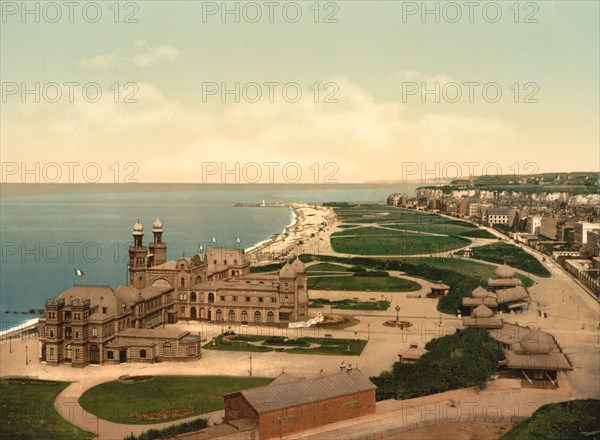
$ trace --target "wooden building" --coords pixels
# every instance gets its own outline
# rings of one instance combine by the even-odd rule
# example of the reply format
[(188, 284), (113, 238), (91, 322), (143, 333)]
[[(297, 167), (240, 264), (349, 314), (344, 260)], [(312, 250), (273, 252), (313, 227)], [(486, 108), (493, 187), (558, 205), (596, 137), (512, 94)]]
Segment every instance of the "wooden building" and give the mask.
[(376, 386), (364, 375), (355, 369), (329, 375), (322, 375), (307, 379), (300, 379), (284, 374), (267, 386), (224, 395), (225, 411), (225, 424), (241, 420), (251, 421), (256, 428), (260, 440), (276, 438), (292, 433), (318, 427), (323, 425), (375, 413), (375, 394)]

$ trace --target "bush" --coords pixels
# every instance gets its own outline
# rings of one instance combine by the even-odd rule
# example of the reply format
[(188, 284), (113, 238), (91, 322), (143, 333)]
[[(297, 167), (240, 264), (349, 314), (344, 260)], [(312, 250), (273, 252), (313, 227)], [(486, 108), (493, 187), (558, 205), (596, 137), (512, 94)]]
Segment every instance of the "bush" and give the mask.
[(396, 398), (404, 399), (422, 396), (476, 385), (483, 386), (498, 368), (498, 362), (502, 356), (502, 351), (499, 344), (491, 338), (486, 330), (468, 328), (455, 334), (434, 339), (426, 345), (428, 351), (415, 363), (395, 363), (392, 372), (385, 372), (373, 381), (378, 387), (378, 395), (383, 396), (391, 395), (390, 387), (394, 386)]
[(189, 422), (169, 426), (159, 430), (155, 429), (151, 429), (142, 433), (138, 436), (131, 434), (124, 439), (126, 440), (145, 440), (168, 439), (180, 434), (199, 430), (208, 427), (208, 420), (204, 418), (200, 418)]

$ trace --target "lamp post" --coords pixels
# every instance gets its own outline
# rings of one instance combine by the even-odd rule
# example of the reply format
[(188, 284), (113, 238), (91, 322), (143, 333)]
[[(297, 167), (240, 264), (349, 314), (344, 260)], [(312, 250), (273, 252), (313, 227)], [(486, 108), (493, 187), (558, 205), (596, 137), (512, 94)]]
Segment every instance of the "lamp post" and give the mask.
[(26, 365), (28, 365), (28, 346), (25, 346), (26, 352)]
[(370, 322), (368, 325), (368, 340), (370, 340)]
[(252, 377), (252, 356), (249, 356), (249, 376)]
[(9, 353), (12, 353), (12, 337), (9, 336)]
[(399, 315), (400, 307), (398, 304), (395, 308), (396, 312), (396, 322), (399, 322)]

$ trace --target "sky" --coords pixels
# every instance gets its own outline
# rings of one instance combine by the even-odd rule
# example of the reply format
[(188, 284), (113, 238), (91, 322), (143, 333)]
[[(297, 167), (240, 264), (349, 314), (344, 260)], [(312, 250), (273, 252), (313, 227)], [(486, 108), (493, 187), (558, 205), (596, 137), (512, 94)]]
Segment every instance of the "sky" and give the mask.
[(519, 174), (560, 171), (596, 171), (600, 170), (599, 107), (599, 3), (595, 1), (473, 2), (338, 1), (258, 2), (146, 1), (118, 2), (1, 2), (0, 72), (2, 87), (0, 126), (2, 182), (47, 182), (336, 183), (388, 180), (402, 181), (484, 174)]

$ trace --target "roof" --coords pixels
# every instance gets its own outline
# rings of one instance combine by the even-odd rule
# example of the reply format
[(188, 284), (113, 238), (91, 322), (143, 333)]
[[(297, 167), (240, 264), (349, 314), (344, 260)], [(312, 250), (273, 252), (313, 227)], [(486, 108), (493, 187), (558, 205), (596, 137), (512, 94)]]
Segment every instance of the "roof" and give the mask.
[(495, 271), (496, 276), (499, 278), (510, 278), (514, 277), (515, 273), (516, 273), (514, 269), (511, 267), (505, 264), (499, 266)]
[(478, 306), (472, 311), (471, 316), (475, 318), (489, 318), (493, 316), (494, 314), (492, 310), (490, 308), (483, 304), (482, 304)]
[[(98, 307), (100, 314), (94, 313), (90, 316), (96, 319), (99, 317), (109, 317), (117, 313), (117, 300), (115, 296), (115, 292), (109, 287), (105, 286), (98, 286), (76, 285), (62, 292), (58, 297), (65, 299), (65, 305), (69, 306), (72, 300), (90, 300), (90, 308)], [(104, 307), (108, 308), (106, 314), (101, 312)]]
[(501, 278), (499, 279), (489, 279), (488, 282), (488, 287), (505, 287), (522, 286), (522, 282), (520, 279), (514, 278)]
[(292, 263), (291, 265), (295, 272), (298, 273), (304, 273), (306, 269), (304, 263), (298, 258), (296, 258)]
[(174, 338), (178, 339), (182, 338), (190, 333), (189, 331), (181, 330), (174, 328), (161, 328), (149, 329), (133, 328), (129, 328), (119, 332), (118, 336), (126, 338), (136, 338), (155, 339)]
[(420, 348), (418, 344), (411, 344), (409, 347), (397, 354), (401, 357), (401, 359), (415, 360), (419, 359), (422, 355), (426, 353), (427, 351), (425, 348), (421, 347)]
[(499, 329), (503, 327), (503, 323), (500, 317), (496, 315), (488, 317), (481, 317), (467, 316), (462, 318), (463, 325), (466, 327), (471, 327), (491, 329)]
[(533, 331), (528, 328), (513, 324), (505, 323), (501, 329), (495, 329), (489, 331), (491, 337), (497, 341), (507, 345), (517, 344), (522, 338)]
[(485, 298), (489, 296), (492, 296), (492, 293), (480, 286), (477, 287), (477, 288), (473, 290), (471, 294), (473, 298)]
[(535, 330), (525, 336), (520, 340), (519, 344), (519, 348), (525, 352), (529, 353), (538, 354), (545, 354), (549, 353), (556, 347), (557, 347), (553, 339), (549, 334), (539, 330)]
[(376, 386), (364, 375), (358, 371), (353, 370), (349, 372), (344, 372), (327, 375), (323, 375), (290, 383), (269, 384), (268, 386), (241, 391), (240, 393), (244, 398), (259, 414), (302, 405), (364, 391), (375, 390)]
[(443, 283), (435, 283), (437, 284), (432, 284), (431, 287), (433, 289), (437, 289), (444, 290), (449, 289), (451, 288), (447, 285)]
[(498, 304), (502, 304), (515, 301), (528, 300), (529, 298), (529, 294), (525, 288), (521, 286), (511, 287), (512, 288), (502, 289), (497, 291), (497, 300)]
[(551, 370), (572, 370), (572, 367), (570, 363), (563, 353), (559, 351), (546, 354), (529, 354), (507, 350), (505, 354), (508, 368), (515, 369)]
[(509, 215), (510, 213), (510, 208), (488, 208), (487, 212), (488, 216), (491, 215)]
[(287, 263), (286, 263), (280, 271), (278, 275), (282, 278), (294, 278), (295, 276), (295, 272), (291, 264)]
[(475, 307), (481, 304), (483, 304), (491, 308), (498, 308), (498, 303), (495, 297), (478, 298), (468, 297), (462, 297), (462, 306)]
[(294, 383), (299, 381), (302, 380), (302, 379), (292, 375), (283, 372), (278, 376), (276, 377), (274, 381), (269, 384), (270, 386), (283, 384), (288, 383)]
[(132, 338), (122, 337), (118, 336), (109, 342), (105, 346), (108, 348), (118, 348), (134, 346), (139, 347), (152, 347), (156, 345), (155, 341), (137, 338)]

